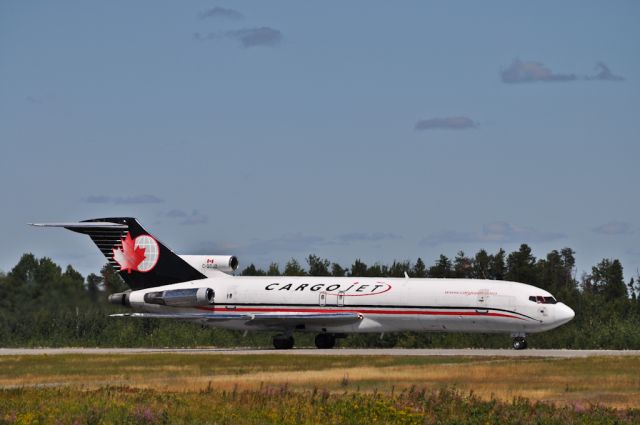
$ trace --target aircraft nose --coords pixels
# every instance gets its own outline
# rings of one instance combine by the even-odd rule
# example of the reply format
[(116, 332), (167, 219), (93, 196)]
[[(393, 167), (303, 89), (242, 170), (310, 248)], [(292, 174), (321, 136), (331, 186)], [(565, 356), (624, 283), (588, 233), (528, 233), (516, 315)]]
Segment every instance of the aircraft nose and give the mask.
[(559, 303), (555, 306), (557, 307), (556, 315), (556, 319), (561, 325), (570, 321), (575, 317), (575, 313), (573, 309), (563, 303)]

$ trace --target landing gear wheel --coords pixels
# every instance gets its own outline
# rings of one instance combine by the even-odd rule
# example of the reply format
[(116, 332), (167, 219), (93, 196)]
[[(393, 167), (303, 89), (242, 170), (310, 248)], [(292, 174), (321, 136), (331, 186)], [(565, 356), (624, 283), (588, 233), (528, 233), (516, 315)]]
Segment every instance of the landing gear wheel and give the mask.
[(278, 335), (280, 336), (275, 336), (273, 339), (273, 344), (275, 349), (279, 349), (280, 350), (285, 349), (289, 349), (293, 348), (294, 344), (294, 340), (293, 336), (288, 336)]
[(519, 350), (526, 349), (528, 345), (526, 339), (522, 337), (517, 337), (513, 339), (513, 347), (515, 350)]
[(321, 333), (316, 336), (315, 340), (315, 344), (318, 349), (329, 349), (334, 348), (336, 343), (336, 339), (335, 335), (326, 333)]

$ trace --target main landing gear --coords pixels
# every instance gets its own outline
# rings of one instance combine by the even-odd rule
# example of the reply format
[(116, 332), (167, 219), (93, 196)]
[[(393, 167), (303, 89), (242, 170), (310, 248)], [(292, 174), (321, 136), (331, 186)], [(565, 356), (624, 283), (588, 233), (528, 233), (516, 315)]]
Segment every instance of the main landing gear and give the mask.
[(330, 349), (335, 347), (336, 341), (336, 336), (333, 334), (325, 333), (321, 333), (316, 336), (315, 340), (315, 344), (318, 349)]
[(285, 349), (289, 349), (293, 348), (294, 344), (294, 339), (292, 335), (278, 335), (273, 337), (273, 344), (275, 349), (279, 349), (280, 350)]
[[(336, 345), (337, 338), (343, 338), (347, 335), (339, 333), (328, 333), (324, 332), (319, 334), (315, 338), (315, 344), (318, 349), (330, 349), (335, 347)], [(289, 349), (293, 348), (294, 344), (294, 337), (290, 334), (281, 334), (273, 337), (273, 344), (274, 348), (280, 350)]]

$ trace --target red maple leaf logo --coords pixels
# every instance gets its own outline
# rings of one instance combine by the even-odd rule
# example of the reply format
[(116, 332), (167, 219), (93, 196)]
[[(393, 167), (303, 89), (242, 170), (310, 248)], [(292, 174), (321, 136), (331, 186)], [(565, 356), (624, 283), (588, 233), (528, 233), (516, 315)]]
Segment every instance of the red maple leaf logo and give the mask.
[(129, 274), (133, 271), (138, 271), (138, 266), (146, 259), (145, 248), (141, 247), (136, 247), (134, 239), (132, 239), (129, 231), (126, 236), (122, 241), (122, 248), (113, 248), (113, 258), (120, 266), (120, 271), (127, 271)]

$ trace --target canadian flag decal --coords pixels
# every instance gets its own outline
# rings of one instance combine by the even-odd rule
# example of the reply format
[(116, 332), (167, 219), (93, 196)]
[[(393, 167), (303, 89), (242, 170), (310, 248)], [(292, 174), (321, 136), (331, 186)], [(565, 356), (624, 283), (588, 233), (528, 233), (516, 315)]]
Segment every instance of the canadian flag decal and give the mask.
[(121, 240), (121, 247), (113, 248), (113, 257), (120, 267), (120, 271), (126, 271), (130, 274), (132, 271), (143, 272), (147, 272), (153, 269), (157, 263), (159, 256), (159, 247), (154, 238), (148, 235), (141, 235), (133, 239), (128, 231), (124, 239)]

